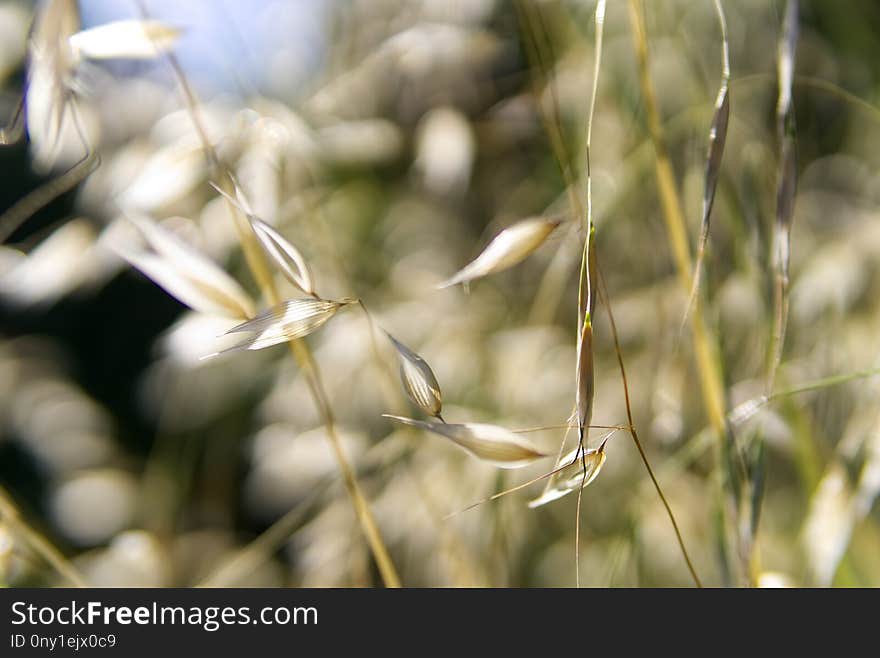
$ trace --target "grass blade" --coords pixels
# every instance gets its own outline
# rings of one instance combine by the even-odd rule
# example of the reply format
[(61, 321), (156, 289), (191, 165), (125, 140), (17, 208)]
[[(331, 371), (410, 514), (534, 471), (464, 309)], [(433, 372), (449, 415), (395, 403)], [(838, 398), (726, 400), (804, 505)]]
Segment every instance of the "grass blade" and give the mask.
[(751, 490), (751, 512), (750, 519), (751, 541), (754, 542), (759, 528), (762, 504), (764, 495), (766, 478), (766, 468), (765, 445), (763, 440), (755, 441), (750, 472)]
[(770, 395), (762, 395), (749, 399), (738, 405), (728, 415), (729, 422), (734, 426), (738, 426), (750, 419), (762, 408), (772, 401), (803, 393), (821, 390), (831, 387), (841, 385), (855, 380), (868, 378), (880, 375), (880, 368), (871, 369), (836, 375), (833, 375), (812, 381), (803, 383), (795, 387), (775, 392)]
[(778, 96), (776, 112), (778, 137), (780, 150), (776, 197), (776, 213), (773, 236), (772, 264), (774, 273), (774, 322), (772, 334), (766, 390), (771, 392), (775, 379), (776, 372), (781, 362), (787, 323), (789, 300), (790, 240), (797, 181), (797, 155), (795, 137), (796, 131), (792, 97), (792, 87), (794, 76), (796, 47), (798, 35), (798, 0), (787, 0), (781, 35), (778, 48)]
[(211, 186), (229, 202), (242, 212), (247, 217), (258, 240), (268, 256), (290, 282), (307, 295), (317, 297), (314, 287), (312, 274), (305, 258), (297, 248), (272, 227), (255, 216), (246, 202), (239, 186), (234, 184), (236, 193), (235, 197), (229, 194), (218, 185), (212, 182)]
[[(679, 281), (686, 295), (691, 291), (691, 257), (682, 205), (664, 136), (661, 118), (653, 83), (650, 76), (647, 32), (642, 0), (629, 0), (629, 13), (638, 64), (639, 77), (647, 115), (649, 132), (654, 146), (655, 166), (659, 195), (668, 237)], [(724, 442), (732, 439), (726, 420), (726, 401), (717, 341), (713, 340), (707, 328), (699, 297), (695, 297), (690, 320), (693, 346), (705, 410), (716, 437), (715, 448), (715, 468), (717, 473), (723, 473), (725, 448)], [(718, 497), (723, 497), (723, 480), (719, 477)]]
[[(596, 34), (593, 81), (587, 120), (585, 152), (587, 180), (587, 197), (585, 223), (585, 239), (583, 248), (578, 290), (578, 330), (576, 388), (576, 407), (578, 418), (578, 445), (574, 458), (581, 454), (581, 485), (579, 489), (576, 510), (575, 553), (576, 587), (580, 587), (579, 564), (581, 491), (596, 475), (604, 462), (604, 441), (598, 453), (588, 459), (585, 440), (588, 426), (591, 422), (595, 385), (593, 354), (592, 320), (596, 297), (594, 293), (595, 271), (595, 229), (593, 224), (591, 154), (592, 131), (601, 62), (606, 0), (599, 0), (594, 15)], [(546, 490), (542, 498), (553, 496), (553, 490)]]
[[(327, 433), (327, 438), (338, 465), (355, 514), (365, 539), (369, 546), (384, 585), (390, 588), (401, 588), (401, 581), (368, 502), (360, 486), (355, 471), (344, 450), (337, 431), (335, 417), (323, 383), (320, 370), (308, 346), (298, 339), (289, 342), (292, 355), (305, 375), (313, 401), (324, 423)], [(178, 61), (172, 53), (167, 53), (165, 57), (178, 83), (194, 128), (205, 151), (207, 159), (221, 179), (223, 186), (229, 185), (228, 191), (232, 191), (232, 174), (222, 163), (208, 137), (199, 111), (196, 97)], [(240, 213), (233, 204), (229, 204), (231, 219), (238, 232), (244, 254), (250, 269), (265, 295), (273, 303), (281, 303), (279, 296), (258, 243), (252, 232), (248, 232)], [(143, 0), (136, 0), (143, 19), (149, 19)]]
[(722, 79), (715, 103), (715, 108), (709, 134), (702, 206), (701, 227), (693, 274), (693, 282), (679, 333), (683, 330), (695, 298), (698, 293), (701, 278), (703, 261), (710, 228), (710, 221), (725, 144), (729, 121), (730, 105), (729, 83), (730, 79), (729, 45), (725, 15), (720, 0), (714, 0), (720, 26), (722, 41)]
[(304, 500), (300, 501), (248, 545), (240, 549), (221, 563), (198, 583), (195, 587), (204, 588), (228, 587), (242, 584), (242, 579), (269, 559), (285, 542), (289, 541), (295, 532), (301, 525), (309, 513), (313, 511), (316, 501), (329, 489), (329, 480), (324, 480), (311, 490)]
[(0, 243), (4, 242), (30, 217), (56, 199), (71, 190), (96, 170), (100, 163), (100, 158), (96, 152), (90, 150), (88, 146), (84, 141), (84, 145), (87, 150), (86, 154), (66, 171), (44, 184), (30, 192), (14, 204), (0, 216)]
[(0, 486), (0, 519), (4, 520), (12, 531), (22, 537), (29, 546), (74, 587), (88, 587), (86, 580), (73, 564), (46, 538), (35, 530), (22, 519), (19, 510), (5, 489)]
[[(592, 278), (597, 284), (597, 297), (601, 296), (608, 316), (616, 355), (621, 376), (630, 434), (637, 448), (643, 463), (673, 527), (680, 550), (695, 584), (702, 588), (701, 582), (692, 563), (674, 514), (654, 473), (634, 426), (626, 371), (616, 324), (598, 258), (588, 258), (590, 264), (595, 266), (595, 274)], [(565, 181), (572, 209), (577, 216), (583, 216), (584, 210), (579, 197), (574, 192), (574, 179), (567, 157), (562, 134), (562, 125), (558, 110), (558, 102), (552, 84), (550, 90), (553, 101), (552, 114), (542, 110), (540, 113), (551, 141), (556, 159)], [(517, 1), (516, 6), (523, 29), (524, 39), (528, 55), (532, 64), (537, 66), (545, 79), (549, 78), (549, 69), (542, 55), (538, 37), (532, 27), (533, 22), (541, 23), (540, 11), (535, 7), (536, 20), (531, 14), (528, 3)], [(563, 440), (560, 457), (564, 450), (565, 441)], [(553, 48), (547, 40), (547, 48)], [(540, 98), (540, 93), (536, 91), (536, 96)], [(579, 307), (583, 309), (583, 304), (579, 302)]]

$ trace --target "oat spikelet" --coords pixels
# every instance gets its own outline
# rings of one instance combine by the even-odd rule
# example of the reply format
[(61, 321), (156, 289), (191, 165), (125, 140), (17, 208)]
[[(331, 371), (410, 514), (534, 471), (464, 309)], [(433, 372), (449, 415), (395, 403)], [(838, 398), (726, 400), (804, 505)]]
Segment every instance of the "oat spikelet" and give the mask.
[(287, 240), (277, 231), (269, 225), (253, 216), (249, 216), (252, 227), (260, 243), (273, 262), (291, 283), (308, 295), (316, 296), (312, 276), (306, 260), (295, 246)]
[(275, 229), (254, 215), (237, 185), (235, 186), (236, 192), (236, 198), (230, 195), (217, 185), (211, 183), (212, 187), (237, 208), (244, 213), (263, 249), (275, 265), (290, 282), (307, 295), (317, 297), (314, 287), (312, 274), (305, 258), (298, 249)]
[(606, 456), (605, 447), (607, 439), (597, 448), (584, 451), (579, 447), (560, 458), (548, 483), (548, 487), (544, 491), (540, 497), (529, 502), (529, 508), (535, 508), (556, 500), (576, 490), (585, 488), (597, 477), (605, 462)]
[(159, 21), (151, 20), (121, 20), (104, 24), (76, 33), (69, 37), (69, 44), (75, 56), (80, 58), (101, 59), (123, 58), (128, 59), (152, 59), (172, 49), (180, 36), (180, 30)]
[(521, 262), (538, 248), (561, 222), (559, 219), (533, 218), (518, 222), (499, 233), (474, 260), (450, 278), (436, 287), (443, 288), (466, 282), (505, 270)]
[(580, 276), (578, 308), (578, 341), (576, 347), (576, 394), (575, 407), (577, 416), (579, 445), (583, 445), (586, 433), (592, 419), (593, 400), (595, 391), (594, 377), (592, 318), (594, 312), (596, 297), (594, 287), (596, 281), (595, 224), (590, 224), (583, 251), (583, 257)]
[(426, 361), (419, 355), (411, 350), (386, 331), (386, 334), (396, 349), (400, 364), (399, 372), (403, 388), (407, 395), (424, 413), (441, 419), (442, 397), (440, 387), (432, 370)]
[(397, 416), (385, 414), (384, 417), (412, 426), (427, 430), (445, 437), (449, 439), (479, 459), (499, 467), (510, 469), (523, 467), (531, 464), (538, 460), (548, 456), (538, 450), (528, 441), (507, 429), (494, 425), (475, 423), (453, 424), (423, 421)]
[(285, 301), (261, 313), (252, 319), (230, 329), (226, 333), (253, 332), (254, 336), (245, 341), (227, 349), (206, 356), (206, 358), (232, 352), (262, 349), (304, 337), (317, 330), (333, 317), (338, 310), (351, 302), (347, 300), (339, 301), (306, 298)]
[(253, 302), (237, 282), (218, 266), (196, 250), (179, 239), (171, 232), (145, 217), (128, 218), (143, 235), (153, 252), (141, 251), (122, 245), (114, 245), (115, 249), (122, 257), (174, 297), (194, 310), (206, 313), (223, 315), (237, 319), (250, 318), (254, 312)]

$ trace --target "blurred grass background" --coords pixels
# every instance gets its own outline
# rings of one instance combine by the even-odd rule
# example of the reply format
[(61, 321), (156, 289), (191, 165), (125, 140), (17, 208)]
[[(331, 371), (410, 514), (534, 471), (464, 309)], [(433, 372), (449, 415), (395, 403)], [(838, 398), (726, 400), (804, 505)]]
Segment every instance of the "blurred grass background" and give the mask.
[[(520, 267), (473, 283), (469, 292), (433, 288), (474, 257), (495, 233), (519, 218), (569, 210), (563, 180), (540, 115), (557, 100), (565, 148), (580, 176), (594, 57), (593, 1), (527, 0), (545, 25), (548, 74), (530, 68), (521, 16), (507, 0), (353, 0), (329, 3), (291, 0), (258, 3), (243, 21), (241, 2), (218, 3), (146, 3), (152, 14), (186, 28), (179, 47), (182, 66), (200, 94), (210, 137), (244, 185), (257, 213), (293, 240), (310, 261), (325, 297), (360, 296), (386, 328), (427, 358), (442, 385), (447, 421), (485, 421), (513, 428), (565, 424), (574, 398), (575, 326), (580, 237), (565, 227)], [(35, 214), (1, 247), (0, 273), (0, 480), (30, 524), (57, 545), (92, 584), (107, 585), (367, 586), (380, 584), (300, 373), (281, 348), (201, 362), (219, 331), (117, 260), (104, 247), (124, 207), (134, 207), (173, 227), (256, 294), (236, 242), (165, 62), (84, 65), (76, 81), (89, 138), (103, 162), (88, 180)], [(597, 243), (627, 367), (634, 420), (705, 585), (880, 586), (880, 409), (877, 376), (774, 400), (734, 433), (745, 455), (764, 445), (764, 496), (754, 556), (742, 556), (735, 500), (717, 490), (721, 473), (701, 399), (688, 333), (677, 337), (687, 297), (677, 283), (658, 200), (654, 162), (625, 2), (608, 5), (591, 159)], [(880, 142), (880, 6), (868, 0), (802, 2), (794, 95), (799, 177), (792, 237), (792, 305), (777, 390), (880, 366), (880, 237), (878, 157)], [(347, 310), (310, 338), (346, 445), (405, 586), (573, 586), (575, 496), (533, 511), (525, 506), (541, 484), (444, 521), (444, 515), (549, 470), (549, 462), (511, 473), (480, 463), (436, 436), (402, 431), (380, 417), (383, 412), (410, 412), (388, 370), (397, 368), (384, 344), (377, 360), (363, 315)], [(783, 5), (765, 0), (725, 1), (731, 48), (731, 116), (703, 278), (705, 320), (718, 343), (728, 409), (761, 394), (773, 312), (770, 250), (778, 159), (775, 127), (776, 55)], [(698, 236), (706, 143), (720, 72), (720, 38), (711, 1), (655, 0), (645, 3), (651, 74), (692, 242)], [(580, 582), (593, 586), (684, 586), (692, 584), (668, 520), (626, 431), (610, 441), (604, 471), (583, 493)], [(22, 91), (30, 3), (1, 3), (0, 110), (9, 118)], [(610, 329), (600, 303), (595, 324), (597, 425), (627, 422)], [(1, 575), (9, 585), (60, 583), (9, 524), (0, 527)], [(27, 142), (0, 149), (0, 210), (64, 169), (36, 173)], [(81, 2), (83, 20), (97, 22), (138, 15), (134, 4)], [(283, 531), (246, 563), (229, 561), (281, 518)], [(556, 451), (563, 429), (532, 435), (549, 452)]]

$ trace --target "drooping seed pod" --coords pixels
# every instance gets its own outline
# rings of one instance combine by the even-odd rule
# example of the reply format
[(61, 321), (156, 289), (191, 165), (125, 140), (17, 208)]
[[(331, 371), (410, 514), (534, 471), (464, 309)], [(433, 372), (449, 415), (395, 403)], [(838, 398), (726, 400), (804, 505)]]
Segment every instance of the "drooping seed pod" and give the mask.
[(449, 439), (479, 459), (499, 467), (508, 469), (524, 467), (548, 456), (519, 435), (504, 428), (494, 425), (478, 423), (451, 424), (447, 423), (422, 421), (386, 414), (383, 416), (401, 423), (427, 430), (445, 437)]
[(440, 289), (463, 283), (507, 269), (521, 262), (538, 248), (561, 222), (560, 220), (539, 217), (520, 221), (499, 233), (475, 259), (452, 277), (437, 286)]
[(260, 244), (273, 263), (292, 284), (308, 295), (316, 296), (310, 269), (305, 258), (295, 246), (275, 229), (254, 215), (237, 186), (235, 198), (213, 183), (212, 183), (213, 188), (238, 209), (245, 214)]
[(285, 301), (263, 312), (252, 319), (230, 329), (225, 333), (253, 332), (254, 336), (239, 344), (206, 356), (206, 358), (231, 352), (262, 349), (307, 336), (325, 324), (340, 308), (351, 302), (305, 298)]
[(135, 249), (125, 245), (114, 245), (116, 251), (126, 260), (174, 297), (194, 310), (206, 313), (224, 315), (238, 319), (250, 318), (254, 312), (253, 302), (237, 282), (213, 262), (169, 231), (146, 217), (129, 217), (130, 221), (138, 228), (153, 251), (149, 252)]
[(386, 331), (386, 334), (396, 349), (400, 364), (399, 373), (404, 390), (413, 403), (428, 415), (440, 418), (442, 407), (442, 396), (439, 384), (432, 370), (426, 361), (419, 355), (411, 350)]

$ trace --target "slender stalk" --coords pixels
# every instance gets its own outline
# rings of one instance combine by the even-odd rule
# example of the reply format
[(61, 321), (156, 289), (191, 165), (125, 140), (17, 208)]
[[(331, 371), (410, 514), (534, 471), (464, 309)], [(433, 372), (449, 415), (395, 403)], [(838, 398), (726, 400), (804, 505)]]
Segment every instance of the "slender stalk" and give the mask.
[[(646, 110), (649, 130), (655, 148), (655, 165), (658, 189), (669, 242), (680, 284), (686, 296), (690, 292), (692, 264), (683, 210), (672, 167), (667, 151), (654, 89), (648, 70), (648, 47), (644, 12), (641, 0), (629, 0), (629, 14), (638, 65), (640, 82)], [(693, 300), (693, 311), (689, 316), (693, 346), (705, 411), (716, 436), (715, 460), (720, 492), (724, 490), (725, 457), (730, 441), (729, 429), (726, 422), (726, 404), (717, 343), (711, 339), (706, 327), (700, 296)], [(744, 471), (744, 465), (740, 459), (740, 469)]]
[(632, 415), (628, 381), (619, 341), (618, 333), (603, 274), (600, 266), (597, 261), (598, 283), (598, 289), (608, 316), (610, 326), (622, 382), (625, 401), (625, 406), (628, 422), (628, 429), (656, 491), (666, 511), (668, 517), (673, 527), (679, 547), (695, 585), (699, 588), (704, 587), (694, 567), (688, 552), (682, 535), (671, 507), (654, 473), (638, 435)]
[[(4, 242), (29, 218), (60, 196), (68, 192), (85, 179), (100, 166), (100, 156), (90, 146), (83, 130), (76, 107), (75, 101), (72, 97), (69, 101), (71, 116), (76, 131), (83, 147), (84, 152), (80, 159), (60, 175), (31, 191), (0, 215), (0, 243)], [(0, 143), (4, 143), (1, 138)]]
[[(578, 491), (576, 506), (575, 548), (575, 560), (576, 582), (576, 588), (580, 589), (580, 561), (579, 557), (580, 539), (581, 511), (583, 487), (580, 487)], [(586, 466), (584, 469), (584, 478), (586, 478)]]
[[(680, 550), (695, 583), (699, 587), (703, 586), (693, 566), (674, 514), (651, 467), (634, 427), (623, 357), (611, 306), (600, 264), (597, 257), (591, 260), (591, 264), (595, 264), (595, 277), (598, 284), (598, 292), (603, 302), (610, 321), (615, 351), (622, 377), (630, 433), (653, 484), (663, 504), (674, 530)], [(558, 118), (558, 112), (553, 115), (557, 117), (555, 126), (542, 111), (541, 115), (551, 137), (551, 142), (556, 160), (562, 172), (573, 210), (578, 217), (584, 217), (585, 210), (577, 194), (570, 194), (574, 187), (574, 177), (567, 159), (564, 143), (561, 137), (561, 122)], [(548, 70), (542, 58), (534, 55), (540, 70), (545, 79), (548, 75)], [(521, 9), (520, 20), (530, 24), (531, 17), (517, 5)], [(528, 51), (534, 54), (541, 50), (536, 41)], [(526, 30), (525, 38), (529, 40), (531, 32)], [(540, 17), (540, 10), (536, 7), (535, 11)], [(594, 244), (594, 240), (589, 240), (590, 245)], [(553, 105), (558, 108), (558, 101)]]
[(586, 218), (586, 231), (591, 230), (593, 218), (592, 207), (592, 183), (590, 158), (592, 139), (592, 132), (595, 110), (602, 53), (605, 15), (605, 0), (599, 0), (595, 14), (596, 31), (593, 82), (586, 127), (585, 155), (586, 159), (586, 197), (587, 201)]
[(794, 85), (812, 88), (826, 92), (870, 114), (875, 121), (880, 120), (880, 108), (846, 90), (830, 81), (804, 75), (794, 75)]
[[(793, 85), (803, 89), (811, 89), (824, 92), (868, 114), (876, 122), (880, 122), (880, 107), (860, 97), (830, 81), (807, 75), (798, 74), (793, 76)], [(735, 78), (730, 81), (739, 87), (754, 85), (759, 82), (770, 81), (777, 83), (777, 77), (768, 73), (756, 73)]]
[(797, 183), (797, 156), (795, 119), (792, 96), (795, 60), (795, 51), (798, 35), (798, 0), (787, 0), (782, 29), (779, 40), (777, 61), (778, 91), (776, 114), (779, 149), (779, 169), (777, 178), (776, 209), (771, 256), (774, 274), (774, 319), (771, 337), (766, 389), (768, 393), (772, 390), (776, 374), (782, 359), (789, 311), (789, 274), (791, 243), (791, 232)]
[(775, 392), (769, 396), (769, 400), (774, 400), (778, 398), (819, 390), (834, 386), (840, 385), (858, 379), (866, 378), (880, 375), (880, 368), (873, 368), (854, 372), (830, 376), (809, 382), (790, 388)]
[[(509, 430), (515, 433), (528, 433), (554, 429), (571, 429), (571, 423), (566, 424), (550, 425), (516, 429)], [(622, 430), (628, 429), (628, 425), (608, 425), (590, 424), (587, 428), (591, 429)]]
[(729, 47), (726, 20), (720, 0), (713, 0), (719, 23), (722, 47), (722, 68), (721, 83), (716, 98), (715, 107), (709, 135), (704, 183), (701, 219), (701, 226), (697, 248), (691, 289), (683, 318), (678, 333), (679, 337), (683, 332), (689, 312), (699, 291), (704, 258), (709, 235), (711, 215), (725, 146), (730, 110), (730, 97), (729, 93), (730, 73)]
[[(584, 218), (585, 235), (580, 272), (578, 295), (578, 351), (576, 380), (577, 394), (576, 401), (579, 435), (579, 449), (585, 457), (585, 435), (591, 420), (594, 391), (594, 383), (592, 335), (592, 319), (595, 306), (594, 282), (596, 262), (596, 251), (594, 243), (595, 231), (593, 222), (592, 205), (591, 147), (592, 131), (601, 62), (605, 15), (605, 0), (598, 0), (595, 12), (595, 46), (593, 80), (586, 126), (585, 158), (586, 162), (586, 214)], [(578, 491), (576, 511), (575, 551), (576, 555), (576, 586), (580, 587), (579, 557), (582, 486)], [(586, 477), (586, 463), (584, 463), (584, 482)], [(584, 395), (589, 397), (582, 401)], [(584, 350), (590, 351), (584, 355)]]
[[(327, 437), (343, 478), (344, 483), (363, 533), (369, 545), (385, 586), (396, 588), (402, 586), (393, 562), (379, 530), (374, 517), (343, 448), (336, 429), (335, 418), (324, 387), (318, 366), (307, 344), (300, 339), (289, 341), (290, 350), (306, 380), (315, 405), (324, 422)], [(239, 211), (227, 200), (227, 207), (233, 218), (247, 263), (263, 294), (272, 306), (281, 301), (269, 269), (257, 239)], [(221, 188), (231, 195), (235, 192), (230, 177), (209, 140), (200, 117), (195, 95), (174, 55), (168, 54), (166, 58), (170, 65), (185, 98), (188, 110), (207, 157), (220, 178), (218, 182)], [(141, 2), (142, 14), (146, 13)]]
[(291, 352), (305, 375), (315, 403), (324, 420), (328, 438), (342, 474), (344, 483), (350, 497), (363, 532), (372, 551), (384, 583), (388, 587), (396, 588), (402, 586), (398, 574), (364, 495), (357, 480), (352, 466), (345, 453), (336, 430), (335, 418), (329, 403), (316, 362), (308, 346), (301, 339), (290, 342)]
[(4, 488), (0, 487), (0, 515), (10, 526), (15, 534), (17, 534), (41, 557), (72, 585), (76, 587), (88, 587), (85, 579), (72, 563), (46, 538), (23, 520), (19, 511), (9, 494)]
[[(676, 267), (678, 279), (686, 295), (690, 291), (692, 264), (685, 220), (671, 162), (667, 153), (656, 96), (648, 71), (648, 50), (643, 9), (640, 0), (630, 0), (630, 18), (634, 36), (642, 90), (648, 119), (649, 128), (655, 151), (655, 165), (661, 204), (669, 241)], [(694, 311), (690, 317), (694, 348), (699, 374), (704, 405), (711, 424), (721, 438), (725, 432), (725, 404), (721, 372), (718, 366), (717, 348), (709, 338), (704, 320), (699, 297), (694, 302)]]

